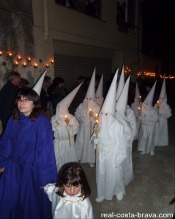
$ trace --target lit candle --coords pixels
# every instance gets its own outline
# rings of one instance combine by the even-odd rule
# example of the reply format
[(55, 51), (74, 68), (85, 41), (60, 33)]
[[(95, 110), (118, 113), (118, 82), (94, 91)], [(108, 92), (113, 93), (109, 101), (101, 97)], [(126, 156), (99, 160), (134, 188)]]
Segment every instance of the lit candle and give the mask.
[(141, 114), (141, 107), (138, 107), (137, 109), (139, 114)]
[(49, 66), (48, 62), (47, 64), (46, 62), (45, 67), (48, 68)]
[(54, 62), (54, 60), (52, 59), (50, 61), (52, 65)]
[(3, 53), (0, 49), (0, 56), (4, 55), (3, 54)]
[(93, 116), (93, 112), (91, 108), (89, 110), (89, 116), (92, 117)]
[(160, 105), (160, 101), (158, 99), (157, 103), (157, 107), (159, 111)]
[(65, 121), (68, 126), (70, 120), (66, 114), (65, 116)]
[[(99, 123), (98, 119), (94, 120), (96, 121), (95, 130), (96, 137), (98, 140), (99, 128)], [(98, 154), (98, 144), (96, 144), (96, 154)]]
[(70, 120), (66, 114), (65, 117), (65, 121), (67, 125), (66, 127), (68, 134), (69, 145), (71, 146), (71, 143), (69, 130), (67, 126), (68, 126)]
[(139, 96), (139, 103), (141, 100), (141, 96)]

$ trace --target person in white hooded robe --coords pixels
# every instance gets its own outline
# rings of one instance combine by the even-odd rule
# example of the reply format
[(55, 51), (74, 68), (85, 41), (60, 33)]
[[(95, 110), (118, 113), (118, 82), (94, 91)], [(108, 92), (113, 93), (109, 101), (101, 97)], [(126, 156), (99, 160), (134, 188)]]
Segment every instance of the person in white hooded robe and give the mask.
[(56, 114), (51, 118), (52, 128), (52, 129), (54, 133), (54, 149), (56, 161), (57, 171), (59, 171), (60, 167), (64, 164), (70, 162), (74, 162), (72, 161), (78, 162), (78, 159), (75, 151), (74, 142), (74, 138), (77, 133), (78, 133), (79, 129), (79, 124), (77, 120), (73, 115), (69, 113), (68, 108), (79, 89), (81, 85), (81, 83), (62, 100), (57, 104), (56, 110)]
[(96, 67), (93, 72), (89, 86), (84, 100), (77, 108), (75, 112), (75, 116), (77, 119), (79, 123), (80, 127), (79, 126), (79, 131), (77, 134), (75, 144), (75, 148), (78, 159), (81, 163), (89, 163), (90, 167), (95, 167), (95, 154), (93, 146), (91, 140), (91, 136), (93, 132), (93, 128), (95, 124), (95, 120), (94, 117), (99, 114), (100, 107), (95, 101), (95, 77)]
[(128, 185), (134, 178), (133, 170), (132, 153), (132, 145), (134, 137), (136, 133), (136, 121), (134, 113), (132, 109), (127, 105), (128, 99), (128, 91), (129, 87), (130, 77), (128, 77), (128, 78), (116, 104), (116, 118), (123, 124), (125, 136), (123, 139), (123, 144), (125, 145), (127, 153), (127, 157), (126, 158), (122, 164), (123, 168), (124, 180), (125, 185)]
[(156, 123), (158, 120), (158, 115), (156, 109), (152, 106), (153, 98), (155, 90), (156, 82), (155, 82), (153, 86), (142, 104), (141, 113), (141, 126), (139, 134), (138, 143), (138, 151), (140, 151), (142, 155), (143, 154), (149, 154), (152, 156), (154, 155), (155, 145), (155, 131)]
[(141, 114), (140, 114), (142, 102), (141, 101), (141, 97), (137, 82), (136, 83), (135, 96), (134, 101), (131, 105), (131, 107), (135, 115), (136, 119), (136, 128), (137, 126), (135, 137), (134, 135), (134, 140), (138, 140), (139, 130), (140, 130)]
[(123, 130), (123, 126), (115, 117), (115, 110), (116, 90), (116, 86), (118, 73), (118, 69), (115, 74), (104, 102), (99, 115), (99, 124), (97, 123), (95, 127), (95, 132), (94, 132), (92, 141), (96, 147), (96, 173), (97, 195), (96, 202), (101, 202), (105, 199), (108, 200), (112, 200), (115, 194), (119, 201), (121, 197), (125, 193), (124, 182), (121, 174), (120, 173), (121, 166), (123, 161), (126, 157), (126, 149), (122, 143), (124, 134)]
[(165, 78), (164, 78), (162, 86), (160, 93), (159, 99), (155, 105), (156, 111), (157, 109), (158, 117), (158, 121), (156, 125), (156, 133), (155, 142), (155, 146), (168, 146), (169, 144), (168, 127), (168, 118), (172, 116), (171, 112), (171, 108), (170, 107), (167, 103), (166, 85)]

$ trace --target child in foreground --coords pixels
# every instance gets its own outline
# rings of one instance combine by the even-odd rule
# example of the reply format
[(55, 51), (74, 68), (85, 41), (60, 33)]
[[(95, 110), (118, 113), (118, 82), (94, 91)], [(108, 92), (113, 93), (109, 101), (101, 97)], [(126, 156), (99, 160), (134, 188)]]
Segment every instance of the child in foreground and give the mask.
[(52, 211), (53, 219), (60, 219), (67, 218), (72, 219), (70, 218), (92, 219), (93, 217), (93, 211), (91, 203), (88, 197), (90, 196), (90, 192), (91, 192), (86, 176), (82, 168), (78, 162), (71, 162), (64, 164), (60, 169), (60, 170), (58, 174), (58, 179), (56, 184), (47, 184), (44, 188), (45, 193), (48, 195), (49, 199), (52, 203)]

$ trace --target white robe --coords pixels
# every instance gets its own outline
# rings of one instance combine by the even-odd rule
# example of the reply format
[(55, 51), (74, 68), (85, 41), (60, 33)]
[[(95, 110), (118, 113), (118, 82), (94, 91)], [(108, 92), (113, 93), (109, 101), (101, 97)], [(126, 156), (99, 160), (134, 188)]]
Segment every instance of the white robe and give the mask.
[(156, 124), (156, 131), (155, 142), (155, 146), (168, 146), (169, 144), (168, 127), (168, 118), (171, 117), (171, 109), (168, 104), (167, 104), (165, 100), (162, 102), (160, 101), (159, 107), (156, 103), (155, 108), (157, 109), (158, 115), (159, 118), (157, 123)]
[[(135, 115), (133, 111), (129, 105), (127, 105), (126, 110), (126, 114), (127, 120), (130, 126), (130, 134), (128, 132), (128, 137), (130, 136), (130, 138), (128, 142), (127, 153), (127, 157), (123, 163), (124, 170), (125, 174), (125, 185), (127, 185), (132, 181), (134, 180), (133, 168), (132, 155), (132, 147), (133, 141), (135, 138), (137, 132), (137, 128)], [(128, 130), (129, 132), (129, 129)]]
[(138, 142), (138, 151), (140, 151), (143, 153), (147, 154), (149, 153), (154, 154), (155, 146), (155, 131), (156, 123), (158, 120), (158, 116), (157, 112), (151, 105), (147, 105), (143, 103), (142, 102), (141, 125)]
[(134, 101), (131, 105), (131, 108), (133, 111), (135, 115), (136, 121), (136, 133), (133, 140), (138, 140), (139, 133), (140, 129), (140, 122), (141, 118), (139, 112), (138, 111), (138, 107), (142, 108), (141, 107), (142, 104), (136, 97)]
[(54, 149), (56, 161), (57, 171), (59, 171), (60, 167), (64, 164), (70, 162), (78, 162), (78, 159), (75, 151), (74, 142), (74, 138), (75, 136), (78, 132), (79, 128), (79, 124), (77, 120), (73, 115), (66, 112), (66, 114), (70, 120), (68, 125), (66, 124), (64, 115), (55, 115), (51, 118), (52, 128), (53, 132), (54, 130)]
[(132, 155), (132, 140), (133, 142), (132, 135), (132, 129), (129, 121), (128, 118), (121, 113), (120, 112), (116, 112), (116, 117), (119, 122), (123, 125), (124, 135), (123, 139), (123, 143), (126, 149), (126, 157), (122, 163), (123, 172), (122, 170), (122, 172), (124, 176), (124, 181), (125, 185), (129, 184), (134, 178), (133, 172)]
[(123, 139), (124, 135), (123, 126), (116, 118), (108, 114), (109, 115), (102, 115), (102, 118), (100, 120), (100, 126), (98, 143), (96, 157), (96, 172), (97, 194), (97, 198), (103, 198), (107, 200), (112, 200), (114, 194), (115, 195), (121, 194), (124, 195), (125, 193), (124, 176), (122, 172), (123, 171), (122, 167), (122, 163), (126, 156), (126, 149), (124, 144), (123, 146)]
[[(95, 152), (93, 146), (91, 142), (91, 136), (93, 132), (94, 124), (95, 126), (95, 121), (94, 116), (99, 113), (100, 107), (96, 102), (91, 99), (92, 100), (89, 100), (85, 99), (78, 107), (76, 110), (75, 115), (80, 125), (78, 135), (77, 133), (75, 144), (75, 148), (78, 159), (81, 163), (95, 163)], [(91, 109), (93, 113), (93, 117), (90, 117), (89, 114), (89, 109)]]
[(83, 198), (78, 196), (82, 195), (81, 194), (81, 192), (74, 196), (71, 196), (67, 195), (64, 191), (63, 195), (66, 197), (62, 197), (56, 194), (58, 188), (54, 186), (56, 185), (54, 184), (47, 184), (44, 188), (45, 193), (47, 194), (49, 199), (52, 203), (52, 211), (53, 219), (72, 219), (76, 218), (83, 219), (93, 219), (93, 211), (91, 203), (89, 199), (89, 198), (82, 200)]

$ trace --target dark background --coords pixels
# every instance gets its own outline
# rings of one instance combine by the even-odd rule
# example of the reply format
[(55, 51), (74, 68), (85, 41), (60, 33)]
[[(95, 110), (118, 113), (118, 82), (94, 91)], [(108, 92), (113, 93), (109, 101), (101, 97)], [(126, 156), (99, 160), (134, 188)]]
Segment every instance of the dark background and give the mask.
[(175, 75), (175, 0), (143, 0), (141, 6), (142, 28), (142, 53), (149, 56), (160, 59), (162, 64), (161, 69), (161, 73), (166, 75), (170, 74), (171, 75)]

